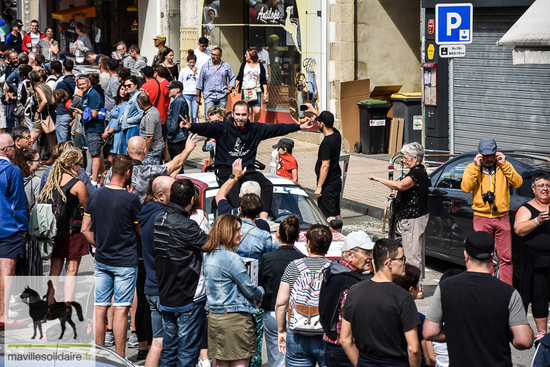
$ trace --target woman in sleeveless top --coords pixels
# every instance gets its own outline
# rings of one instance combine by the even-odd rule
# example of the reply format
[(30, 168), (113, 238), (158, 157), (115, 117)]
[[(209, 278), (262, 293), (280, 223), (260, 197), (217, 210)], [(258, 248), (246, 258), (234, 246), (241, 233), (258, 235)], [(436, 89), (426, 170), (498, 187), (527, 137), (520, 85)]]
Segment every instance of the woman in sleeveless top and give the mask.
[(242, 89), (242, 99), (248, 102), (249, 106), (253, 108), (253, 117), (252, 121), (258, 122), (261, 114), (261, 106), (262, 94), (264, 99), (267, 103), (268, 96), (267, 89), (267, 84), (266, 69), (262, 64), (258, 62), (258, 52), (253, 48), (246, 51), (245, 58), (246, 61), (241, 65), (239, 72), (236, 78), (236, 87), (233, 92), (233, 97), (236, 97), (237, 93)]
[(541, 172), (533, 175), (531, 179), (535, 198), (519, 208), (515, 218), (514, 229), (517, 235), (523, 238), (521, 249), (521, 266), (520, 291), (526, 311), (530, 302), (532, 303), (532, 311), (537, 330), (536, 340), (543, 338), (547, 331), (548, 313), (548, 304), (550, 300), (550, 224), (549, 217), (550, 195), (550, 174), (546, 172)]
[[(54, 163), (45, 185), (37, 201), (40, 202), (46, 202), (53, 198), (53, 192), (58, 190), (63, 200), (68, 206), (67, 210), (71, 218), (71, 233), (63, 239), (54, 241), (51, 263), (50, 277), (55, 277), (59, 276), (62, 270), (63, 264), (66, 258), (66, 271), (67, 277), (74, 277), (78, 274), (78, 269), (82, 256), (88, 255), (88, 244), (84, 236), (80, 231), (80, 226), (82, 219), (82, 210), (86, 207), (87, 199), (86, 188), (83, 182), (76, 178), (79, 170), (82, 166), (82, 157), (81, 153), (75, 150), (66, 150), (61, 155)], [(65, 291), (66, 301), (70, 301), (74, 292), (74, 283), (66, 279), (65, 286)]]

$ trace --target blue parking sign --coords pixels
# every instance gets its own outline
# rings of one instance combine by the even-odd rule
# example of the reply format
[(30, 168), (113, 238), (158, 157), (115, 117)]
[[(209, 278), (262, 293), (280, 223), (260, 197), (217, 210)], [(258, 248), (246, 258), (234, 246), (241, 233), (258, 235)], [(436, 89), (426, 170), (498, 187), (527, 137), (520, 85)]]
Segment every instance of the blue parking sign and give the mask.
[(473, 4), (437, 4), (435, 9), (436, 11), (435, 26), (436, 44), (468, 44), (472, 43), (473, 15)]

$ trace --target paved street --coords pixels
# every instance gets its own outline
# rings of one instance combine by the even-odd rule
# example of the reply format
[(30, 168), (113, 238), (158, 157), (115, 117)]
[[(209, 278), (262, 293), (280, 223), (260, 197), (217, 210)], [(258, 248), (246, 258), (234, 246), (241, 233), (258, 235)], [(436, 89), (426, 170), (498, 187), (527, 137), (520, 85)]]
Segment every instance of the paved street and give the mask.
[[(368, 174), (374, 173), (383, 177), (387, 176), (387, 157), (379, 157), (375, 159), (364, 156), (352, 154), (344, 195), (345, 198), (378, 208), (378, 214), (385, 207), (388, 190), (382, 185), (368, 180)], [(298, 160), (299, 168), (299, 181), (307, 189), (315, 190), (315, 176), (312, 171), (316, 160), (317, 145), (295, 140), (295, 147), (294, 154)], [(415, 301), (420, 312), (426, 313), (433, 293), (443, 272), (457, 265), (434, 259), (427, 258), (426, 280), (423, 285), (424, 299)], [(382, 223), (380, 219), (343, 208), (342, 213), (344, 224), (343, 232), (346, 234), (354, 230), (363, 230), (375, 237), (385, 235), (382, 231)], [(197, 148), (192, 154), (189, 160), (190, 165), (185, 168), (187, 173), (198, 172), (201, 170), (197, 166), (201, 165), (208, 155), (201, 150), (202, 142), (199, 142)], [(271, 146), (277, 142), (277, 138), (263, 141), (258, 152), (258, 159), (267, 166), (266, 171), (269, 170), (269, 163), (271, 155)], [(534, 350), (519, 352), (513, 348), (513, 358), (514, 366), (529, 366)], [(93, 275), (93, 262), (91, 256), (87, 256), (82, 259), (79, 275)], [(128, 349), (126, 354), (129, 360), (142, 366), (145, 361), (137, 361), (137, 349)], [(17, 309), (21, 315), (17, 318), (21, 321), (30, 321), (25, 308), (21, 307)], [(264, 346), (264, 366), (268, 366)], [(44, 272), (48, 274), (49, 268), (45, 261)], [(529, 312), (529, 320), (534, 328), (534, 322)], [(0, 331), (0, 335), (3, 339), (4, 333)]]

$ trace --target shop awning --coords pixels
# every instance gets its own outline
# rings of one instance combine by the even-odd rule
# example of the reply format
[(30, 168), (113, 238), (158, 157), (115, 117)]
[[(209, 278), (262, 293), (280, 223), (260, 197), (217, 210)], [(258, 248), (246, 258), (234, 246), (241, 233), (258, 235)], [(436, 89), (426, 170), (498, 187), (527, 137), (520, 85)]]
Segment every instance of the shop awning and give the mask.
[(77, 6), (79, 7), (70, 8), (58, 11), (52, 13), (52, 18), (59, 20), (69, 20), (77, 18), (91, 18), (96, 16), (96, 8), (92, 6)]
[(536, 0), (509, 30), (504, 35), (496, 44), (500, 46), (514, 46), (513, 57), (513, 64), (550, 64), (550, 29), (549, 25), (550, 13), (550, 0)]

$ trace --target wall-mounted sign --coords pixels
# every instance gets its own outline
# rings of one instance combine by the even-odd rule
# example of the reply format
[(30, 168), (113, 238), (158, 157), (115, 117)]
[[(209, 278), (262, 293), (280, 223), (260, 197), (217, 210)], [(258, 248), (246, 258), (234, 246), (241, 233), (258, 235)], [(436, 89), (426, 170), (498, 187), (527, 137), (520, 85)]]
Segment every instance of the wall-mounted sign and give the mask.
[(413, 115), (413, 130), (422, 130), (422, 115)]
[(443, 45), (439, 47), (439, 56), (443, 58), (465, 57), (466, 53), (466, 46), (464, 45)]
[(434, 35), (435, 33), (435, 19), (429, 19), (428, 22), (428, 35)]
[(384, 119), (372, 119), (374, 120), (370, 120), (370, 125), (371, 127), (376, 126), (385, 126), (386, 120)]
[(435, 49), (434, 44), (429, 44), (427, 51), (429, 60), (433, 60), (435, 52)]

